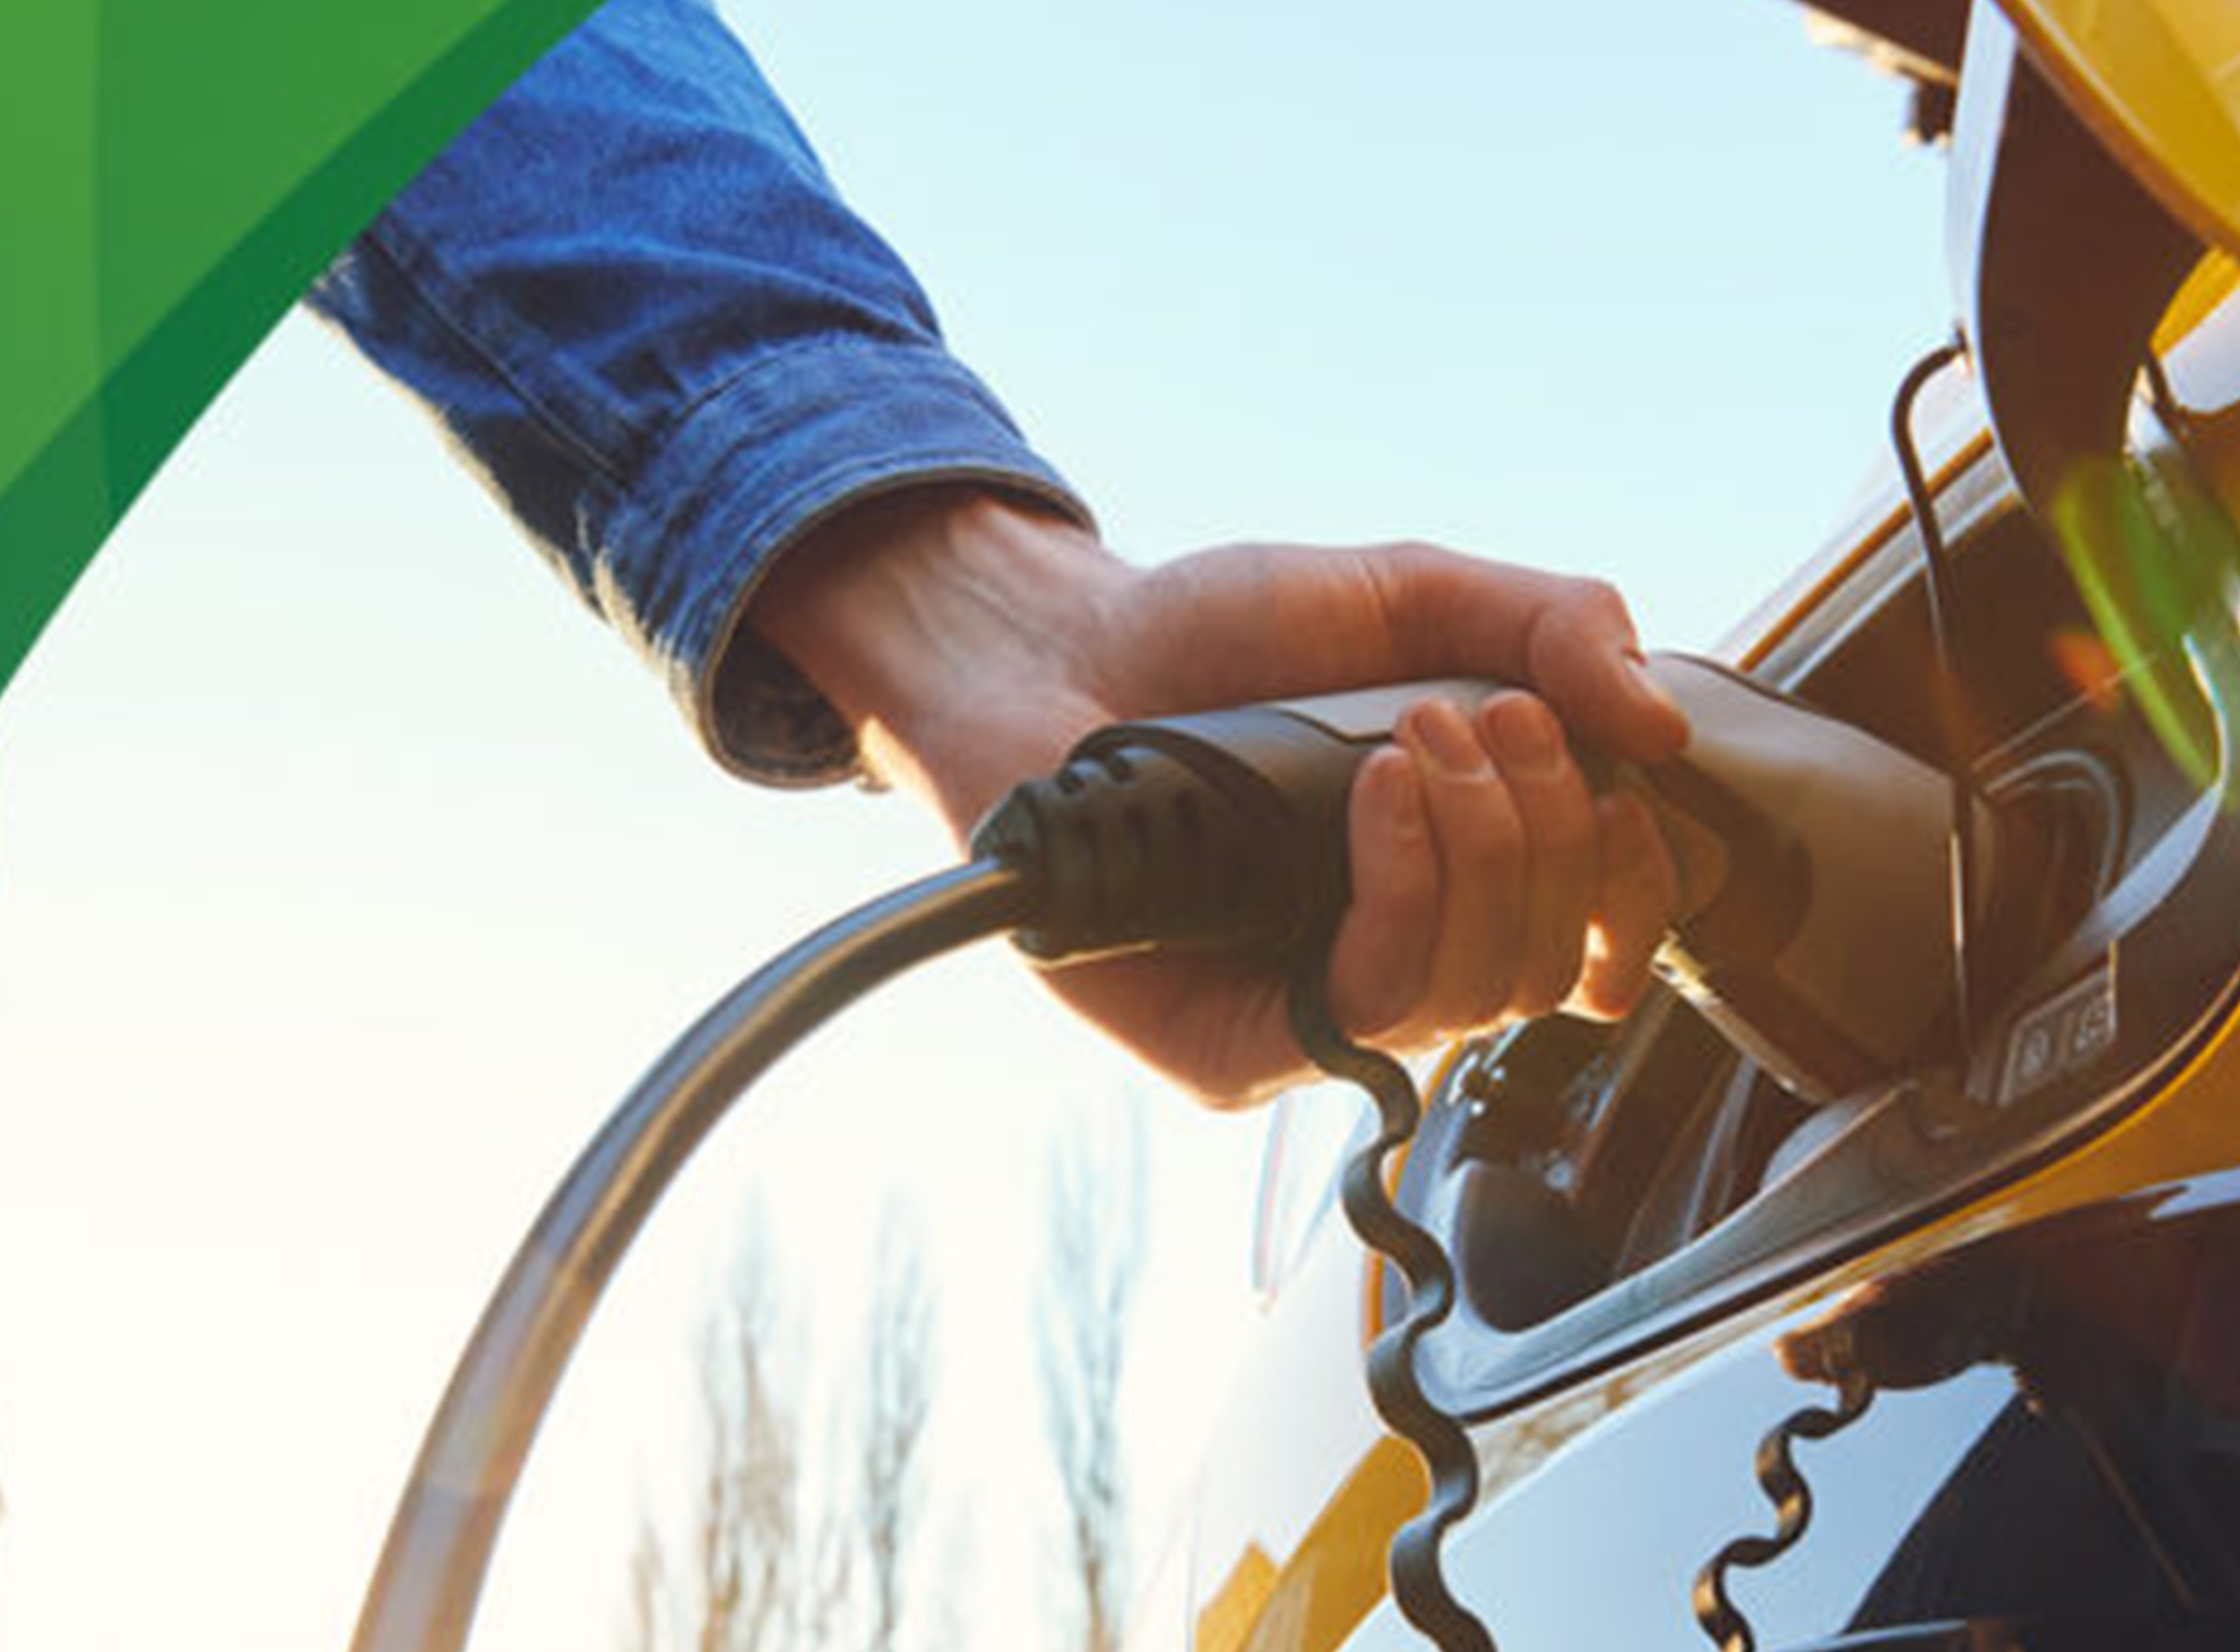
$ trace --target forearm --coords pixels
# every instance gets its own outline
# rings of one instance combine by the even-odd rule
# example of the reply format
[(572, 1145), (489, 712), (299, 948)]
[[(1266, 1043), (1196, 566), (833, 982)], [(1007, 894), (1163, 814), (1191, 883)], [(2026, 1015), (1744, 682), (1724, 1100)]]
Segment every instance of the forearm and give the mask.
[(966, 486), (916, 489), (857, 505), (812, 533), (774, 572), (751, 610), (751, 621), (826, 694), (854, 729), (872, 773), (927, 798), (960, 834), (1022, 772), (1054, 765), (1071, 740), (1099, 720), (1115, 697), (1101, 660), (1138, 575), (1077, 523), (1018, 497)]
[(834, 514), (894, 488), (967, 478), (1081, 512), (1060, 478), (1030, 449), (993, 394), (945, 350), (928, 301), (899, 258), (845, 204), (750, 58), (699, 0), (613, 0), (532, 71), (401, 195), (313, 290), (311, 304), (431, 407), (579, 595), (652, 660), (719, 759), (754, 777), (797, 784), (840, 778), (853, 761), (844, 730), (797, 693), (740, 616), (762, 580)]

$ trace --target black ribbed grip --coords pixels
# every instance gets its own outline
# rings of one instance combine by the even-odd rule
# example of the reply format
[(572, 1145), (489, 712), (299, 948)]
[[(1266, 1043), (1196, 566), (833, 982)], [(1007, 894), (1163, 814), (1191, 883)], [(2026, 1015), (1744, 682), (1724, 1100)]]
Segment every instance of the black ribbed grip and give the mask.
[(1347, 796), (1356, 770), (1390, 730), (1349, 735), (1297, 707), (1269, 705), (1104, 728), (1084, 739), (1055, 773), (1019, 786), (986, 819), (972, 838), (973, 853), (1019, 866), (1034, 888), (1035, 921), (1016, 937), (1024, 950), (1049, 960), (1156, 945), (1280, 957), (1330, 933), (1349, 896), (1346, 839)]

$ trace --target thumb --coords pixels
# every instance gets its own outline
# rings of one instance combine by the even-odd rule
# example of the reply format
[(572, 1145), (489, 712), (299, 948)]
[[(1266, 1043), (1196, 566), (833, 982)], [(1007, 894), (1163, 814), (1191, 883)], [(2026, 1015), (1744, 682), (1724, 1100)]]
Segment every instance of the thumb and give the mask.
[(1645, 675), (1631, 618), (1618, 592), (1604, 581), (1573, 578), (1409, 542), (1340, 549), (1263, 545), (1223, 546), (1152, 569), (1135, 587), (1118, 658), (1142, 680), (1128, 703), (1178, 710), (1439, 676), (1481, 675), (1535, 690), (1581, 737), (1618, 756), (1655, 762), (1685, 744), (1686, 718)]
[(1581, 740), (1617, 756), (1650, 763), (1669, 757), (1686, 743), (1686, 717), (1648, 674), (1631, 615), (1616, 589), (1604, 581), (1570, 576), (1462, 555), (1434, 546), (1401, 544), (1356, 552), (1382, 601), (1383, 622), (1395, 646), (1394, 675), (1407, 677), (1460, 673), (1493, 675), (1538, 693)]
[(1598, 581), (1565, 580), (1539, 609), (1528, 634), (1524, 675), (1574, 733), (1589, 743), (1618, 756), (1651, 763), (1671, 756), (1687, 743), (1689, 729), (1684, 713), (1650, 675), (1628, 612), (1614, 589)]

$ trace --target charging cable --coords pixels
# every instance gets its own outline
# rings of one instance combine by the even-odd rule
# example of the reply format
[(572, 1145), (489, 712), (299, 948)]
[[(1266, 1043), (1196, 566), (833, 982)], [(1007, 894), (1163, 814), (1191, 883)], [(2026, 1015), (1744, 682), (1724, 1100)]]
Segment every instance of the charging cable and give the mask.
[(454, 1652), (464, 1643), (506, 1507), (563, 1371), (620, 1260), (694, 1149), (744, 1092), (801, 1038), (879, 984), (932, 957), (1009, 927), (1026, 915), (1023, 878), (1009, 865), (978, 860), (886, 895), (809, 935), (735, 987), (671, 1046), (628, 1094), (564, 1178), (523, 1241), (456, 1365), (394, 1516), (352, 1643), (356, 1652)]
[(1433, 693), (1482, 699), (1491, 684), (1423, 684), (1109, 727), (1084, 739), (1059, 770), (1011, 793), (976, 833), (970, 863), (895, 891), (819, 930), (759, 969), (709, 1010), (644, 1075), (570, 1169), (524, 1239), (453, 1371), (395, 1514), (352, 1641), (354, 1652), (454, 1652), (464, 1644), (504, 1516), (537, 1431), (591, 1312), (657, 1202), (718, 1121), (795, 1044), (876, 985), (943, 952), (1007, 930), (1032, 954), (1048, 960), (1155, 947), (1240, 951), (1288, 972), (1301, 1045), (1328, 1071), (1360, 1081), (1379, 1101), (1383, 1130), (1345, 1175), (1344, 1204), (1365, 1241), (1399, 1265), (1413, 1293), (1411, 1312), (1371, 1350), (1371, 1392), (1388, 1424), (1424, 1450), (1434, 1481), (1434, 1507), (1395, 1542), (1394, 1592), (1402, 1610), (1449, 1652), (1491, 1652), (1484, 1630), (1452, 1602), (1438, 1575), (1437, 1538), (1476, 1501), (1476, 1462), (1461, 1427), (1429, 1402), (1414, 1378), (1413, 1346), (1452, 1307), (1454, 1282), (1441, 1247), (1393, 1208), (1383, 1188), (1383, 1160), (1411, 1134), (1421, 1106), (1404, 1068), (1344, 1038), (1323, 996), (1329, 943), (1347, 902), (1346, 799), (1359, 762), (1389, 738), (1401, 710)]

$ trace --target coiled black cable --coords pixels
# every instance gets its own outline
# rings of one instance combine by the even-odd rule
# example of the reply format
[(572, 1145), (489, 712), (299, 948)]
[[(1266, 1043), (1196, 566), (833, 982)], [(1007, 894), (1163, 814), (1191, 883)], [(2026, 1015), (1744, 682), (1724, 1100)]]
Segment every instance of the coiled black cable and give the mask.
[(1321, 1070), (1365, 1089), (1377, 1108), (1378, 1132), (1346, 1165), (1340, 1187), (1342, 1209), (1365, 1246), (1399, 1269), (1408, 1287), (1408, 1309), (1399, 1322), (1382, 1331), (1368, 1351), (1366, 1376), (1373, 1404), (1386, 1426), (1417, 1450), (1432, 1480), (1426, 1510), (1399, 1529), (1390, 1547), (1389, 1570), (1394, 1601), (1400, 1613), (1443, 1652), (1495, 1652), (1495, 1641), (1482, 1622), (1456, 1599), (1444, 1579), (1441, 1552), (1447, 1531), (1473, 1510), (1480, 1489), (1477, 1457), (1464, 1426), (1427, 1396), (1415, 1369), (1418, 1347), (1452, 1312), (1457, 1295), (1454, 1270), (1442, 1243), (1398, 1209), (1386, 1190), (1386, 1165), (1391, 1155), (1413, 1139), (1422, 1106), (1409, 1073), (1393, 1058), (1352, 1042), (1339, 1028), (1328, 1004), (1326, 953), (1318, 948), (1293, 977), (1289, 998), (1291, 1025), (1305, 1053)]
[(1861, 1418), (1870, 1406), (1874, 1390), (1863, 1376), (1852, 1373), (1842, 1379), (1835, 1407), (1805, 1406), (1775, 1426), (1762, 1441), (1755, 1458), (1755, 1474), (1761, 1489), (1776, 1511), (1776, 1527), (1770, 1535), (1748, 1535), (1727, 1542), (1702, 1569), (1693, 1586), (1693, 1608), (1700, 1627), (1722, 1652), (1755, 1652), (1757, 1639), (1748, 1621), (1735, 1605), (1727, 1586), (1727, 1574), (1736, 1568), (1762, 1568), (1782, 1557), (1803, 1538), (1811, 1523), (1814, 1506), (1811, 1488), (1796, 1462), (1794, 1449), (1799, 1440), (1824, 1441)]

